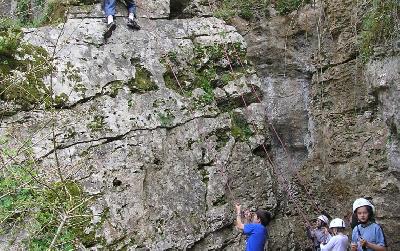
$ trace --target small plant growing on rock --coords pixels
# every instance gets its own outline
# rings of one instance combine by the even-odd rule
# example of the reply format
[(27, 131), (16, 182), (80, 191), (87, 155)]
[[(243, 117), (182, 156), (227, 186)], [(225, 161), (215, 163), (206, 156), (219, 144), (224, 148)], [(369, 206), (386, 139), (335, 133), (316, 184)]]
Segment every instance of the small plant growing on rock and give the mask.
[[(26, 250), (53, 250), (56, 246), (58, 250), (70, 250), (75, 249), (77, 243), (87, 247), (95, 245), (97, 241), (94, 231), (90, 230), (91, 220), (91, 215), (88, 207), (90, 202), (93, 198), (84, 193), (79, 184), (75, 181), (71, 179), (62, 179), (58, 181), (46, 181), (38, 171), (30, 149), (28, 148), (22, 152), (8, 146), (8, 140), (3, 138), (0, 142), (0, 159), (4, 160), (0, 175), (0, 234), (24, 232), (22, 243)], [(19, 162), (15, 161), (15, 157), (21, 157), (25, 156), (24, 160)]]
[(373, 54), (375, 46), (380, 43), (384, 44), (388, 41), (392, 39), (396, 34), (396, 24), (398, 21), (396, 16), (400, 6), (399, 2), (395, 0), (383, 1), (374, 0), (370, 2), (370, 9), (366, 14), (363, 20), (362, 27), (362, 31), (360, 35), (359, 44), (359, 48), (361, 56), (364, 62), (368, 61)]
[(256, 18), (260, 18), (265, 17), (269, 15), (268, 7), (270, 3), (270, 0), (260, 0), (262, 1), (256, 0), (224, 0), (219, 3), (218, 9), (214, 10), (215, 16), (223, 19), (229, 21), (233, 17), (238, 16), (246, 20), (252, 20)]
[(275, 7), (278, 12), (282, 15), (286, 15), (296, 10), (298, 10), (302, 5), (312, 2), (309, 0), (277, 0), (275, 3)]

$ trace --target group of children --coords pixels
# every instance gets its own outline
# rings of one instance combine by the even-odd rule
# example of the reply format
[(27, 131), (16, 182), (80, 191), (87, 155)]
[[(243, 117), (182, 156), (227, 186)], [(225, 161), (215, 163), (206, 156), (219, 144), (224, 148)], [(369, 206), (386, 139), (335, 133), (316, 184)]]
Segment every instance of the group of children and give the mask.
[[(383, 230), (379, 224), (375, 223), (374, 215), (375, 209), (371, 202), (364, 198), (359, 198), (353, 202), (353, 211), (351, 223), (352, 230), (351, 242), (350, 246), (352, 251), (386, 251), (386, 242)], [(344, 232), (345, 228), (345, 223), (342, 219), (336, 218), (329, 223), (328, 217), (324, 215), (320, 215), (317, 219), (316, 227), (312, 228), (311, 226), (307, 227), (307, 235), (313, 242), (313, 250), (322, 251), (347, 251), (349, 246), (349, 241)], [(268, 233), (267, 226), (271, 218), (270, 214), (264, 210), (258, 210), (253, 214), (247, 211), (243, 215), (240, 205), (236, 205), (236, 227), (241, 230), (247, 236), (246, 251), (264, 251), (265, 244), (268, 238)], [(242, 224), (242, 217), (244, 217), (248, 223)]]

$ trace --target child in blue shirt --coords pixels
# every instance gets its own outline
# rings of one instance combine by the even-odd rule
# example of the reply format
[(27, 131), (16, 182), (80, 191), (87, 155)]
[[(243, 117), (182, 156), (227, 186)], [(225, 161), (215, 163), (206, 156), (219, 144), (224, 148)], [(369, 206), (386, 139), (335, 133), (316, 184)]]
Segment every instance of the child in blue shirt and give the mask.
[(353, 229), (352, 236), (351, 251), (386, 251), (386, 244), (384, 234), (382, 229), (379, 225), (374, 222), (374, 206), (367, 200), (363, 198), (358, 198), (353, 204), (353, 214), (357, 222)]
[(271, 217), (270, 213), (264, 210), (258, 210), (254, 213), (250, 215), (251, 223), (242, 224), (241, 216), (242, 218), (241, 209), (241, 205), (237, 204), (236, 207), (236, 211), (237, 215), (236, 220), (236, 227), (242, 230), (245, 235), (247, 236), (246, 251), (264, 251), (264, 248), (268, 235), (267, 225), (269, 224)]

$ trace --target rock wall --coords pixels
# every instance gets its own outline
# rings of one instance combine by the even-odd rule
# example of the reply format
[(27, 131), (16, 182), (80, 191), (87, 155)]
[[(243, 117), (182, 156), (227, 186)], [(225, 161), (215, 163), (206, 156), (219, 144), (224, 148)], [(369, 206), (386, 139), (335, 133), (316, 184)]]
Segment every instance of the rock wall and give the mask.
[[(97, 18), (100, 6), (94, 6), (92, 10), (71, 12), (67, 21), (57, 26), (24, 30), (24, 41), (44, 48), (54, 67), (42, 82), (35, 82), (34, 93), (27, 90), (17, 100), (11, 91), (14, 85), (24, 86), (24, 78), (16, 78), (20, 73), (13, 73), (4, 92), (2, 103), (1, 135), (9, 140), (5, 148), (17, 149), (27, 141), (31, 142), (29, 151), (40, 164), (40, 175), (50, 180), (57, 178), (57, 166), (61, 167), (63, 175), (79, 181), (85, 192), (98, 198), (90, 206), (95, 227), (86, 231), (95, 232), (94, 248), (116, 250), (125, 248), (158, 250), (175, 249), (242, 249), (241, 235), (233, 227), (233, 202), (240, 199), (246, 207), (276, 208), (277, 199), (273, 191), (273, 180), (270, 167), (266, 159), (254, 153), (263, 143), (269, 145), (270, 139), (264, 119), (264, 105), (253, 97), (253, 91), (262, 98), (260, 80), (245, 57), (246, 43), (234, 28), (213, 17), (167, 20), (169, 9), (152, 13), (152, 19), (145, 17), (141, 11), (152, 10), (155, 4), (141, 2), (138, 20), (143, 30), (133, 32), (125, 27), (125, 18), (117, 17), (117, 28), (110, 40), (104, 42), (102, 35), (105, 25), (102, 18)], [(3, 234), (1, 248), (18, 250), (24, 241), (22, 237), (13, 242), (11, 236)], [(125, 13), (121, 5), (118, 13)], [(41, 60), (37, 68), (46, 63)]]
[[(279, 16), (273, 8), (269, 8), (269, 18), (248, 22), (236, 17), (232, 22), (244, 36), (248, 46), (248, 55), (255, 64), (258, 73), (263, 83), (267, 105), (266, 109), (269, 120), (274, 124), (290, 152), (288, 157), (279, 141), (275, 139), (272, 143), (272, 148), (279, 167), (283, 170), (300, 166), (299, 173), (294, 175), (295, 183), (304, 212), (310, 220), (317, 215), (319, 210), (326, 210), (330, 215), (348, 220), (353, 200), (362, 196), (369, 197), (377, 207), (377, 221), (383, 224), (391, 251), (399, 249), (398, 199), (399, 195), (398, 129), (399, 83), (399, 49), (397, 40), (390, 41), (385, 47), (379, 47), (367, 65), (362, 62), (357, 45), (359, 38), (365, 6), (347, 1), (330, 1), (308, 5), (286, 16)], [(269, 246), (274, 250), (280, 248), (298, 250), (307, 244), (304, 238), (304, 221), (295, 208), (294, 203), (281, 204), (280, 214), (270, 229), (274, 242)], [(287, 163), (290, 158), (299, 165)]]
[[(24, 40), (44, 48), (55, 67), (39, 86), (34, 98), (21, 101), (5, 97), (1, 101), (0, 134), (10, 139), (7, 147), (18, 148), (28, 140), (32, 143), (32, 154), (40, 162), (41, 174), (54, 180), (58, 159), (65, 175), (79, 181), (87, 193), (98, 197), (90, 206), (97, 243), (92, 248), (115, 250), (164, 250), (168, 249), (217, 250), (243, 250), (244, 239), (233, 227), (233, 203), (239, 201), (246, 207), (265, 208), (273, 212), (274, 219), (270, 227), (269, 250), (302, 250), (309, 244), (305, 235), (303, 214), (310, 221), (323, 209), (335, 217), (348, 217), (354, 199), (361, 196), (371, 197), (378, 210), (377, 218), (384, 226), (391, 250), (399, 249), (399, 139), (399, 49), (395, 43), (365, 65), (359, 60), (356, 42), (357, 32), (351, 24), (359, 27), (362, 8), (343, 1), (309, 4), (286, 16), (279, 16), (271, 4), (268, 17), (250, 23), (239, 18), (231, 19), (231, 25), (210, 16), (210, 5), (196, 1), (139, 1), (138, 17), (143, 30), (132, 32), (125, 27), (124, 6), (119, 6), (117, 18), (118, 27), (108, 42), (102, 40), (103, 23), (100, 4), (87, 8), (74, 8), (64, 25), (24, 30)], [(2, 249), (18, 249), (24, 238), (10, 245), (10, 235), (3, 235)], [(54, 103), (31, 101), (46, 100), (46, 95), (52, 95)]]

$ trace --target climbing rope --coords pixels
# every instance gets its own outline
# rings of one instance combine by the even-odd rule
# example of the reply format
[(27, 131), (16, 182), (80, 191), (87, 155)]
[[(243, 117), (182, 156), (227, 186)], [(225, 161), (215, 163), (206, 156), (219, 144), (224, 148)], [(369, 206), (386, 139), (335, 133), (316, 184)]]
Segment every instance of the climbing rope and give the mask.
[[(289, 153), (282, 139), (279, 135), (275, 127), (267, 117), (267, 121), (273, 132), (283, 148), (285, 153), (288, 157), (288, 162), (289, 166), (293, 166), (293, 164)], [(278, 184), (280, 181), (279, 177), (282, 177), (285, 183), (282, 187), (284, 188), (291, 199), (298, 201), (298, 200), (294, 194), (290, 189), (291, 185), (282, 172), (279, 172), (278, 180)], [(277, 175), (276, 170), (278, 170), (272, 160), (263, 142), (262, 147), (273, 169), (274, 174)], [(317, 212), (322, 212), (318, 205), (316, 201), (311, 199), (312, 195), (308, 189), (306, 189), (306, 193), (309, 201), (313, 201), (312, 205)], [(233, 67), (231, 61), (227, 52), (226, 47), (224, 47), (224, 55), (229, 65), (230, 70), (233, 72)], [(300, 203), (295, 203), (298, 213), (303, 217), (304, 221), (310, 225), (302, 210), (301, 211), (298, 205)], [(298, 178), (302, 186), (305, 187), (305, 181), (298, 171), (296, 171), (296, 175)], [(260, 103), (262, 102), (253, 85), (251, 87), (252, 93)], [(243, 63), (241, 62), (240, 57), (237, 52), (233, 46), (234, 53), (237, 58), (238, 62), (240, 63), (241, 67), (244, 67)], [(240, 93), (242, 101), (245, 107), (248, 107), (244, 96)], [(254, 121), (251, 122), (255, 132), (258, 132), (258, 127), (254, 123)], [(212, 12), (213, 4), (208, 0)], [(285, 70), (286, 68), (286, 60), (285, 62)], [(286, 40), (285, 42), (285, 49), (286, 47)], [(285, 61), (286, 59), (286, 52), (285, 54)]]
[[(285, 174), (278, 169), (272, 160), (272, 159), (266, 148), (265, 143), (262, 143), (262, 147), (268, 159), (268, 160), (272, 167), (273, 172), (276, 177), (279, 184), (285, 191), (287, 193), (291, 200), (293, 200), (296, 208), (296, 210), (303, 219), (306, 224), (307, 225), (311, 225), (310, 224), (302, 210), (301, 210), (299, 206), (300, 202), (291, 189), (291, 185), (289, 181), (285, 176)], [(224, 56), (225, 56), (230, 68), (232, 74), (234, 72), (233, 69), (232, 62), (227, 52), (226, 47), (224, 47)], [(248, 107), (249, 107), (243, 94), (244, 93), (240, 93), (241, 98), (244, 105), (246, 108), (246, 112)], [(254, 121), (251, 121), (252, 127), (253, 125), (253, 130), (257, 133), (259, 133), (258, 127), (256, 126)], [(252, 89), (252, 94), (255, 94), (260, 102), (261, 104), (261, 100), (256, 93), (253, 85), (251, 85)], [(238, 61), (240, 62), (240, 60), (238, 56)], [(243, 67), (242, 63), (239, 64)], [(279, 170), (279, 173), (277, 173), (277, 170)], [(235, 53), (237, 55), (238, 55), (236, 51)]]
[[(282, 139), (279, 135), (275, 127), (268, 118), (266, 120), (280, 143), (284, 151), (288, 158), (289, 166), (292, 167), (294, 166), (291, 159), (289, 152)], [(313, 201), (313, 205), (315, 208), (317, 212), (322, 212), (321, 211), (316, 201), (311, 199), (312, 197), (311, 193), (307, 188), (306, 191), (309, 201)], [(259, 103), (262, 103), (262, 101), (258, 94), (253, 85), (250, 85), (252, 94), (254, 95)], [(224, 48), (224, 54), (231, 70), (232, 73), (233, 71), (233, 67), (231, 63), (231, 59), (230, 59), (225, 47)], [(233, 50), (234, 54), (237, 58), (237, 60), (243, 69), (244, 66), (241, 60), (239, 55), (234, 46), (233, 45)], [(298, 177), (300, 181), (302, 186), (305, 187), (305, 182), (302, 176), (297, 172), (295, 172), (296, 176)], [(245, 106), (246, 108), (247, 106), (244, 96), (241, 93), (241, 98)], [(255, 128), (256, 132), (258, 132), (258, 128), (254, 125), (254, 120), (253, 122), (253, 127)], [(231, 44), (233, 44), (231, 40)]]

